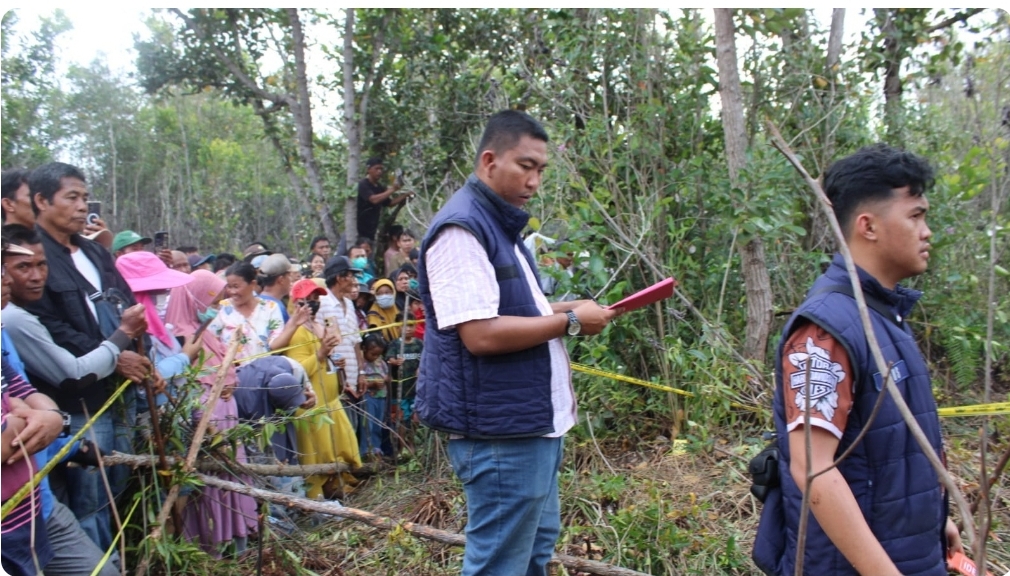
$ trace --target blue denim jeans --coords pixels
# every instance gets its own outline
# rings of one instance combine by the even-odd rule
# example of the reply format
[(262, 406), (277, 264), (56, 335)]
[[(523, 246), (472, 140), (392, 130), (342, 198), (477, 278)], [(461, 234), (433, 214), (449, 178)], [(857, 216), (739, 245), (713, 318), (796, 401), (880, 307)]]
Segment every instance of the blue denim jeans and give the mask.
[(544, 576), (560, 532), (560, 508), (558, 492), (558, 474), (563, 454), (563, 438), (540, 438), (496, 440), (453, 439), (448, 442), (448, 452), (453, 469), (462, 482), (467, 499), (468, 521), (466, 527), (466, 543), (462, 576)]
[(386, 407), (387, 397), (377, 398), (366, 392), (364, 396), (364, 401), (361, 405), (365, 410), (367, 416), (363, 416), (364, 422), (362, 427), (366, 430), (365, 434), (359, 435), (359, 451), (362, 457), (374, 454), (381, 455), (382, 437), (383, 426), (386, 421)]
[[(65, 483), (66, 504), (77, 518), (83, 530), (102, 551), (107, 550), (112, 543), (113, 531), (109, 499), (99, 469), (95, 467), (77, 467), (66, 468)], [(131, 385), (121, 397), (126, 403), (116, 402), (84, 434), (83, 439), (93, 440), (103, 454), (110, 454), (113, 450), (125, 453), (133, 453), (132, 437), (136, 420), (135, 393)], [(117, 498), (125, 489), (129, 474), (129, 467), (121, 465), (105, 468), (112, 493)], [(83, 414), (72, 414), (71, 433), (77, 433), (87, 420)]]

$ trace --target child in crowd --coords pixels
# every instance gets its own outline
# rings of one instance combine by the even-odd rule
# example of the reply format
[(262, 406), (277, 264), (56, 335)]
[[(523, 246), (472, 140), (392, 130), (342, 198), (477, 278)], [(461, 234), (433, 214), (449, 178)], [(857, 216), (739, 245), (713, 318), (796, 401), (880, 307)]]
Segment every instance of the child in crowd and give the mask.
[(363, 340), (361, 346), (364, 364), (361, 370), (365, 377), (365, 408), (368, 420), (366, 428), (368, 434), (362, 434), (359, 440), (359, 449), (363, 459), (381, 459), (382, 431), (386, 416), (387, 387), (390, 381), (389, 369), (382, 356), (386, 349), (386, 344), (382, 337), (376, 334), (369, 334)]
[(399, 268), (400, 264), (394, 264), (394, 260), (399, 253), (399, 239), (404, 230), (403, 226), (398, 224), (394, 224), (388, 227), (388, 233), (386, 237), (386, 249), (383, 254), (384, 272), (387, 275)]
[[(415, 389), (420, 358), (423, 347), (422, 341), (415, 336), (415, 326), (409, 322), (415, 317), (407, 311), (406, 316), (407, 321), (402, 337), (392, 341), (385, 352), (385, 358), (390, 367), (395, 367), (396, 377), (392, 387), (392, 396), (390, 402), (398, 402), (399, 412), (403, 414), (398, 420), (390, 423), (395, 429), (402, 425), (410, 429), (418, 422), (413, 410), (416, 393)], [(402, 434), (405, 441), (410, 445), (412, 437), (412, 433)], [(397, 315), (398, 323), (404, 323), (404, 312)]]
[(405, 264), (409, 264), (411, 261), (409, 256), (411, 251), (415, 248), (416, 242), (416, 236), (410, 229), (404, 229), (397, 240), (398, 251), (390, 260), (391, 265), (390, 270), (402, 267)]

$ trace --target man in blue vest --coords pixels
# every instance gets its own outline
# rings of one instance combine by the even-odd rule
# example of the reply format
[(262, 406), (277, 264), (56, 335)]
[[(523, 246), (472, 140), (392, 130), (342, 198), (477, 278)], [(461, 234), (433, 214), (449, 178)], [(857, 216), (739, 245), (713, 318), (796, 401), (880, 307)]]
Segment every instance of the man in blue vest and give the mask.
[(561, 528), (557, 478), (563, 452), (563, 436), (577, 421), (569, 360), (561, 337), (598, 334), (618, 314), (588, 300), (550, 304), (542, 294), (535, 261), (522, 242), (521, 233), (530, 217), (522, 208), (537, 191), (548, 160), (546, 132), (538, 122), (523, 112), (508, 110), (491, 116), (478, 148), (475, 171), (434, 218), (420, 248), (418, 279), (428, 325), (417, 383), (416, 410), (423, 424), (450, 433), (448, 451), (454, 470), (463, 483), (468, 507), (463, 575), (544, 575)]
[[(803, 491), (810, 489), (810, 516), (804, 553), (804, 573), (814, 575), (895, 575), (944, 576), (946, 554), (962, 549), (958, 529), (948, 518), (947, 499), (937, 476), (884, 387), (886, 373), (891, 376), (929, 440), (931, 450), (942, 457), (941, 432), (927, 366), (904, 319), (922, 294), (897, 283), (927, 271), (931, 232), (925, 221), (929, 203), (923, 194), (933, 180), (933, 170), (922, 157), (880, 144), (866, 147), (832, 165), (825, 175), (825, 188), (856, 264), (875, 333), (887, 364), (885, 373), (873, 361), (842, 258), (838, 254), (785, 326), (776, 358), (774, 416), (779, 442), (779, 487), (768, 492), (754, 548), (754, 560), (766, 574), (794, 575)], [(809, 409), (810, 467), (813, 474), (826, 470), (846, 449), (853, 448), (849, 456), (808, 485), (804, 422)], [(883, 396), (878, 414), (871, 415), (879, 396)], [(853, 444), (860, 431), (867, 432), (860, 442)]]

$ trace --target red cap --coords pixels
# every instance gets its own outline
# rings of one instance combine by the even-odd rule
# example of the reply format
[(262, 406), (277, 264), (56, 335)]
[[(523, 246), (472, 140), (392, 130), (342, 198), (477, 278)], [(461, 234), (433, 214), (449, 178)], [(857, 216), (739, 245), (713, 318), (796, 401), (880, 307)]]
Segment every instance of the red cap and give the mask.
[(301, 279), (292, 286), (290, 293), (290, 297), (293, 299), (303, 299), (314, 293), (317, 293), (321, 295), (326, 295), (327, 291), (323, 288), (318, 286), (310, 279)]

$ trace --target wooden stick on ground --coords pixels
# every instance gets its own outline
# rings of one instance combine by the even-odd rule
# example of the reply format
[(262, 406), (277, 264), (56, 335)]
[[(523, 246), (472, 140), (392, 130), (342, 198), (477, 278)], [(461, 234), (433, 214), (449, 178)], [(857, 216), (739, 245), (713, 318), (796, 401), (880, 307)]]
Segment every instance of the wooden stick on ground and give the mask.
[[(218, 399), (223, 389), (225, 378), (239, 347), (243, 327), (239, 326), (232, 338), (232, 342), (221, 364), (201, 418), (198, 424), (185, 461), (183, 467), (183, 473), (193, 472), (195, 461), (210, 422)], [(166, 521), (179, 494), (181, 484), (173, 483), (159, 513), (149, 538), (153, 540), (160, 539)], [(140, 576), (146, 574), (150, 561), (150, 554), (139, 564), (135, 575)]]
[[(225, 463), (208, 459), (199, 459), (194, 465), (196, 470), (204, 472), (230, 472), (241, 471), (257, 475), (274, 476), (292, 476), (331, 475), (343, 472), (362, 473), (374, 473), (374, 466), (367, 465), (352, 469), (343, 462), (308, 465), (277, 464)], [(157, 466), (158, 460), (157, 456), (143, 454), (137, 455), (114, 452), (104, 457), (106, 465), (127, 465), (135, 468)], [(170, 467), (178, 461), (176, 457), (168, 456), (167, 461)]]
[[(380, 529), (391, 530), (398, 527), (416, 536), (455, 546), (465, 546), (465, 535), (442, 530), (411, 522), (400, 522), (362, 510), (343, 506), (337, 502), (312, 500), (287, 494), (258, 489), (216, 477), (197, 473), (196, 477), (207, 485), (247, 495), (261, 500), (265, 500), (309, 511), (321, 513), (364, 523)], [(646, 576), (644, 573), (582, 558), (555, 553), (552, 560), (563, 564), (568, 570), (603, 576)]]

